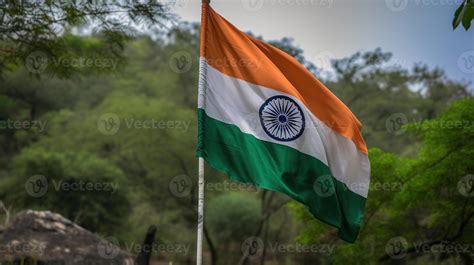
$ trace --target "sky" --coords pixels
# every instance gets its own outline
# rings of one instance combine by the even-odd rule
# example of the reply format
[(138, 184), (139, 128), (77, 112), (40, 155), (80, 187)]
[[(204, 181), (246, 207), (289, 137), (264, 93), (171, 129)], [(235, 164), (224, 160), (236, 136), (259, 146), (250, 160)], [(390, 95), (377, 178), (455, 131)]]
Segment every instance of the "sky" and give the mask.
[[(467, 32), (460, 25), (454, 32), (452, 28), (452, 20), (454, 12), (462, 0), (212, 0), (211, 5), (214, 9), (242, 31), (250, 31), (268, 40), (292, 37), (295, 44), (304, 50), (306, 58), (320, 67), (330, 71), (330, 59), (346, 57), (360, 51), (371, 51), (380, 46), (383, 51), (393, 53), (392, 63), (410, 69), (416, 63), (420, 62), (432, 67), (438, 66), (444, 70), (449, 78), (463, 82), (471, 82), (470, 89), (474, 89), (474, 26)], [(185, 21), (200, 22), (200, 0), (176, 0), (174, 11)]]

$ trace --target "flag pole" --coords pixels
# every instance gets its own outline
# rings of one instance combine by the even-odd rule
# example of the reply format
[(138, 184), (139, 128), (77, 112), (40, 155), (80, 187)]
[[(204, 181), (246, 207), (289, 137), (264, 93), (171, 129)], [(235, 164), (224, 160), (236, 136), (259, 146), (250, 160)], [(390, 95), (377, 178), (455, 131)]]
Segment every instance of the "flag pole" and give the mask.
[[(203, 234), (204, 222), (204, 190), (205, 184), (204, 171), (204, 158), (199, 157), (198, 174), (198, 221), (197, 236), (197, 240), (196, 265), (202, 265)], [(210, 0), (202, 0), (201, 25), (201, 39), (200, 56), (204, 57), (206, 49), (205, 47), (206, 41), (206, 34), (207, 8), (210, 3)], [(203, 58), (200, 58), (199, 81), (199, 89), (198, 96), (200, 103), (204, 108), (204, 96), (206, 83), (207, 69), (203, 61)]]
[(199, 178), (198, 182), (199, 184), (198, 207), (198, 219), (197, 242), (197, 257), (196, 264), (198, 265), (202, 265), (202, 252), (203, 236), (203, 232), (204, 210), (204, 159), (201, 157), (199, 157)]

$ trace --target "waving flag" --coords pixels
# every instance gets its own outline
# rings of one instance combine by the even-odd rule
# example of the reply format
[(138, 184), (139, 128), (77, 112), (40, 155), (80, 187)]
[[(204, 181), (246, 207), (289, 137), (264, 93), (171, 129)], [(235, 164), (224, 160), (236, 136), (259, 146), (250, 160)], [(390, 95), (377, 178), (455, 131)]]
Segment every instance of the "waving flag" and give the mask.
[(207, 4), (203, 4), (201, 39), (200, 76), (198, 111), (199, 129), (197, 155), (205, 159), (212, 167), (227, 174), (232, 180), (253, 184), (263, 188), (283, 193), (305, 205), (313, 216), (339, 229), (339, 237), (346, 241), (354, 243), (359, 231), (369, 186), (370, 168), (366, 146), (360, 132), (361, 124), (349, 109), (302, 65), (288, 54), (239, 30), (218, 14)]

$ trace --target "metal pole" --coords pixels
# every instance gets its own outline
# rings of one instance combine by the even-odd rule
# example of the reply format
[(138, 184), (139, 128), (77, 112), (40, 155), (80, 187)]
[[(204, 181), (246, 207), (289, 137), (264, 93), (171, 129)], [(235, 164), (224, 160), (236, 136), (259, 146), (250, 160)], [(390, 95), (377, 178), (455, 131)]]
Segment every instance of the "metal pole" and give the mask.
[[(199, 157), (198, 184), (198, 218), (197, 241), (197, 252), (196, 265), (202, 265), (203, 234), (204, 220), (204, 190), (205, 184), (204, 171), (204, 158)], [(200, 80), (199, 85), (200, 85), (199, 98), (200, 96), (203, 104), (204, 102), (204, 97), (206, 81), (205, 79), (207, 75), (206, 70), (207, 70), (201, 58), (200, 63), (200, 72), (199, 76)], [(201, 31), (205, 33), (200, 36), (204, 39), (200, 42), (206, 44), (206, 36), (205, 31), (206, 24), (207, 8), (211, 0), (202, 0), (201, 27)], [(205, 56), (205, 47), (203, 47), (201, 56)]]
[(198, 220), (197, 243), (197, 265), (202, 265), (202, 252), (203, 236), (203, 232), (204, 210), (204, 159), (200, 157), (199, 160), (199, 184), (198, 207)]

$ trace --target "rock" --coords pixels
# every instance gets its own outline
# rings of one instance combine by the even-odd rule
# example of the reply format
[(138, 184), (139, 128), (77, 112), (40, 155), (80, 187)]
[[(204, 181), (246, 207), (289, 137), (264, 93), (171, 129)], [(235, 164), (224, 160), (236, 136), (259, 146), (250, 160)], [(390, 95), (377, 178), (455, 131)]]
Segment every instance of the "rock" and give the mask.
[(116, 245), (102, 239), (67, 219), (58, 214), (47, 211), (36, 211), (28, 210), (18, 214), (6, 228), (0, 234), (0, 263), (25, 260), (30, 261), (36, 261), (34, 264), (51, 265), (133, 265), (133, 255), (119, 249)]

